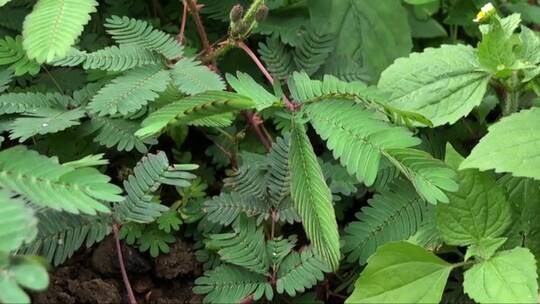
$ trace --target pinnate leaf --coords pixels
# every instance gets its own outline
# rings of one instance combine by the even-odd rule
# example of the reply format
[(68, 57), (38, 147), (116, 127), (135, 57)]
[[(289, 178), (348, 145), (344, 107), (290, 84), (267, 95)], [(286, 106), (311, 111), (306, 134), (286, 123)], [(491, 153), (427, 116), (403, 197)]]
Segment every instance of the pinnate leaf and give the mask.
[(305, 230), (308, 237), (311, 241), (316, 252), (332, 269), (336, 270), (339, 264), (340, 256), (340, 250), (338, 228), (332, 203), (332, 195), (325, 181), (323, 174), (303, 125), (295, 122), (291, 136), (291, 142), (289, 154), (289, 161), (291, 180), (291, 195), (296, 209), (302, 221)]

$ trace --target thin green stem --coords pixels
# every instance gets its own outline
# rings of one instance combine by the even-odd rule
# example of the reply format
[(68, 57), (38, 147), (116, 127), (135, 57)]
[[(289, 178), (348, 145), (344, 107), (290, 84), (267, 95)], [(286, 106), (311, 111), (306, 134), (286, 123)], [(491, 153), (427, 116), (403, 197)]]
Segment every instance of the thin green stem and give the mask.
[(255, 18), (255, 16), (257, 12), (264, 3), (264, 0), (255, 0), (250, 6), (244, 16), (243, 21), (244, 22), (251, 25), (253, 22)]
[(468, 266), (476, 264), (476, 262), (472, 260), (468, 260), (470, 261), (465, 261), (457, 263), (452, 264), (452, 267), (455, 268)]
[(64, 94), (62, 87), (60, 85), (52, 75), (47, 68), (44, 65), (42, 66), (45, 71), (50, 78), (53, 83), (54, 84), (61, 94)]
[(505, 82), (506, 95), (504, 96), (502, 113), (503, 111), (503, 116), (507, 116), (518, 111), (520, 104), (520, 96), (521, 84), (518, 75), (514, 72), (511, 78)]

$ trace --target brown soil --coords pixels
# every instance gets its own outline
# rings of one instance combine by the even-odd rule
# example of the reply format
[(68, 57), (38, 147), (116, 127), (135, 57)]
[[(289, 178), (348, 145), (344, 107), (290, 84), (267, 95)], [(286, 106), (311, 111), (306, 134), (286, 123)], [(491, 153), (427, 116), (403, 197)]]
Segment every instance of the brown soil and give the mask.
[[(53, 304), (73, 304), (77, 303), (100, 304), (127, 303), (127, 297), (121, 277), (113, 238), (109, 237), (94, 248), (79, 252), (63, 265), (56, 268), (51, 274), (51, 281), (48, 291), (33, 295), (33, 303)], [(191, 291), (194, 279), (201, 274), (201, 270), (191, 249), (191, 244), (178, 240), (171, 248), (171, 252), (153, 259), (128, 246), (122, 246), (127, 271), (138, 303), (201, 303), (202, 297), (195, 295)]]

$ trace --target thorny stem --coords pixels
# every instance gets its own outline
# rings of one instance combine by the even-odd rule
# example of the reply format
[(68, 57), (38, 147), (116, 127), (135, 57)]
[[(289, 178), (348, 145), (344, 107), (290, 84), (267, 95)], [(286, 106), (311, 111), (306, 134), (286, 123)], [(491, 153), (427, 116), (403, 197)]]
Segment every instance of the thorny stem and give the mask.
[(196, 2), (196, 0), (185, 0), (185, 1), (192, 16), (196, 25), (197, 31), (198, 31), (203, 48), (206, 54), (210, 54), (212, 52), (212, 48), (209, 42), (209, 40), (204, 26), (201, 18), (199, 14), (199, 8)]
[[(244, 50), (248, 56), (252, 59), (263, 74), (273, 86), (274, 82), (273, 78), (267, 70), (254, 52), (242, 41), (238, 41), (237, 44), (240, 48)], [(286, 107), (293, 112), (297, 110), (297, 106), (294, 104), (284, 95), (283, 97)]]
[(116, 249), (122, 277), (126, 290), (128, 296), (128, 300), (129, 304), (137, 304), (129, 279), (127, 273), (124, 262), (122, 250), (120, 242), (119, 231), (119, 225), (114, 223), (113, 228), (113, 232), (116, 245)]

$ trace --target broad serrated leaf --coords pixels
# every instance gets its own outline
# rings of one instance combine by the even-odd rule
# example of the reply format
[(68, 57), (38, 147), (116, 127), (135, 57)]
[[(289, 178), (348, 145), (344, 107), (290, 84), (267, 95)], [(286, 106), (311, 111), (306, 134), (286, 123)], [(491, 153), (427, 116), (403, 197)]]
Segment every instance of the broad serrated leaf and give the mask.
[(208, 67), (201, 65), (201, 63), (191, 58), (185, 57), (176, 63), (171, 72), (173, 82), (179, 90), (189, 95), (193, 95), (207, 91), (220, 91), (225, 89), (225, 85), (219, 75), (211, 71)]
[(38, 0), (30, 14), (25, 18), (23, 30), (23, 45), (30, 59), (34, 59), (41, 63), (63, 57), (74, 43), (83, 30), (84, 25), (90, 21), (90, 13), (95, 12), (98, 4), (95, 0)]
[(88, 105), (88, 109), (90, 113), (97, 113), (99, 116), (112, 115), (119, 113), (123, 115), (135, 112), (158, 97), (158, 93), (165, 91), (170, 80), (169, 72), (158, 65), (142, 67), (125, 72), (122, 76), (115, 78), (112, 82), (101, 89)]
[(340, 254), (340, 250), (338, 228), (332, 203), (332, 196), (330, 190), (326, 184), (323, 174), (303, 125), (295, 123), (292, 130), (289, 157), (289, 166), (291, 178), (291, 195), (296, 209), (302, 221), (305, 230), (308, 237), (311, 241), (316, 252), (332, 269), (336, 270), (339, 266)]
[(368, 264), (355, 284), (355, 289), (346, 302), (351, 304), (362, 303), (439, 303), (441, 299), (448, 277), (453, 266), (421, 247), (405, 242), (382, 245), (373, 256), (368, 260)]
[(500, 252), (488, 260), (483, 261), (469, 269), (464, 274), (464, 281), (463, 286), (466, 293), (478, 303), (538, 303), (538, 287), (535, 256), (528, 249), (522, 248), (516, 248), (511, 250)]
[[(398, 0), (373, 1), (367, 0), (344, 0), (340, 1), (310, 0), (309, 7), (312, 23), (324, 27), (325, 31), (336, 37), (335, 50), (329, 59), (334, 65), (338, 62), (343, 66), (352, 65), (360, 63), (375, 82), (381, 72), (395, 59), (407, 55), (413, 47), (406, 12)], [(328, 65), (326, 72), (330, 71), (332, 65)]]
[(453, 245), (465, 245), (478, 244), (481, 240), (497, 238), (502, 235), (511, 222), (512, 218), (511, 206), (504, 191), (497, 184), (494, 178), (487, 173), (479, 172), (476, 170), (467, 170), (458, 172), (458, 178), (460, 186), (457, 192), (448, 194), (449, 200), (449, 204), (441, 204), (437, 205), (437, 227), (446, 243)]
[(540, 146), (540, 133), (535, 130), (540, 129), (540, 108), (533, 108), (528, 110), (524, 110), (520, 112), (504, 118), (490, 127), (488, 134), (481, 139), (461, 165), (459, 169), (476, 168), (482, 171), (494, 169), (497, 172), (508, 172), (515, 176), (522, 177), (528, 177), (540, 180), (540, 159), (538, 156), (538, 150)]
[(479, 71), (479, 65), (475, 49), (471, 47), (460, 45), (444, 45), (439, 48), (429, 48), (420, 53), (413, 53), (407, 58), (398, 59), (387, 69), (382, 74), (378, 87), (391, 95), (390, 104), (399, 109), (419, 113), (431, 121), (435, 127), (449, 123), (453, 123), (470, 113), (474, 108), (480, 104), (487, 88), (490, 76), (485, 72)]

